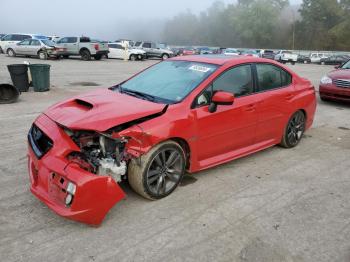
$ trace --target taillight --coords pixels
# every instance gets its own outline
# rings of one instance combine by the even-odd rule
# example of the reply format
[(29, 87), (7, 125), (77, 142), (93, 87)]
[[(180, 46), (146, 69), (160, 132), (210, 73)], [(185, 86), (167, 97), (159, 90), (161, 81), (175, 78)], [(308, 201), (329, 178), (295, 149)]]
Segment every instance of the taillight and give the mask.
[(97, 44), (94, 45), (95, 50), (99, 50), (99, 45)]

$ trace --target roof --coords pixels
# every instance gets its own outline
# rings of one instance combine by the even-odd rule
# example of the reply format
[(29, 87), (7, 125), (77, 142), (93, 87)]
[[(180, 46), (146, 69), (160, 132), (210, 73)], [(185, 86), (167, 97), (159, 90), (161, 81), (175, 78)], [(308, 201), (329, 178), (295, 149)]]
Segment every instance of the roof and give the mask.
[(267, 60), (265, 59), (247, 56), (237, 56), (217, 55), (193, 55), (189, 56), (180, 56), (172, 58), (171, 59), (171, 60), (182, 61), (190, 61), (194, 62), (207, 63), (219, 65), (222, 65), (229, 62), (237, 63), (248, 62), (257, 62), (261, 61), (262, 62), (270, 61), (272, 60)]

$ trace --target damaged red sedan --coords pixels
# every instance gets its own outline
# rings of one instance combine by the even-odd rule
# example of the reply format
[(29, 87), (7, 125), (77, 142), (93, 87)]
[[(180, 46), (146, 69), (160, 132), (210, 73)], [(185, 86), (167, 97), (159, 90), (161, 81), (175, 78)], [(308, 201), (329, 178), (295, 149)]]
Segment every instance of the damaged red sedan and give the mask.
[(170, 59), (159, 63), (115, 86), (85, 94), (54, 105), (37, 118), (29, 131), (28, 140), (29, 148), (28, 161), (32, 193), (62, 217), (94, 225), (100, 224), (109, 210), (126, 195), (117, 183), (126, 180), (137, 193), (146, 198), (154, 200), (168, 196), (176, 189), (185, 172), (192, 173), (236, 159), (278, 144), (288, 148), (296, 146), (301, 139), (303, 134), (312, 124), (316, 107), (315, 90), (309, 81), (300, 77), (286, 67), (274, 61), (251, 57), (189, 56)]

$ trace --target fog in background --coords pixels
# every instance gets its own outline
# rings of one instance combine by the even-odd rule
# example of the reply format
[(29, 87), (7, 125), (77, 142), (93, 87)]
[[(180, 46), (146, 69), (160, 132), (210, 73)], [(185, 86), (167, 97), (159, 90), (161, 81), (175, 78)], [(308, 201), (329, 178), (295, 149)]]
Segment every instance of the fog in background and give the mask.
[[(138, 39), (159, 41), (163, 40), (163, 34), (164, 26), (168, 20), (180, 13), (186, 12), (190, 12), (196, 15), (203, 11), (207, 10), (216, 0), (175, 0), (171, 1), (165, 0), (133, 0), (129, 1), (111, 0), (61, 0), (57, 1), (37, 0), (18, 0), (16, 1), (0, 0), (1, 7), (0, 26), (0, 33), (11, 33), (15, 32), (38, 33), (49, 35), (67, 36), (72, 35), (84, 35), (105, 40), (114, 40), (122, 38)], [(290, 0), (291, 5), (300, 4), (302, 0)], [(231, 0), (221, 0), (226, 4), (234, 3), (237, 1)]]

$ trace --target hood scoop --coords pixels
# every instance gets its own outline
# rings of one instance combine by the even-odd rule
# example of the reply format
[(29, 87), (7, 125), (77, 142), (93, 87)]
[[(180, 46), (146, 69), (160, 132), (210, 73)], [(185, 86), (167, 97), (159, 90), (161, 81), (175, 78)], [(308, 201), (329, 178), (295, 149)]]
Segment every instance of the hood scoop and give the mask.
[(88, 110), (90, 110), (94, 107), (93, 104), (90, 103), (86, 101), (79, 99), (75, 99), (74, 101), (76, 104), (85, 108)]

